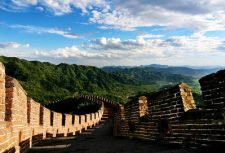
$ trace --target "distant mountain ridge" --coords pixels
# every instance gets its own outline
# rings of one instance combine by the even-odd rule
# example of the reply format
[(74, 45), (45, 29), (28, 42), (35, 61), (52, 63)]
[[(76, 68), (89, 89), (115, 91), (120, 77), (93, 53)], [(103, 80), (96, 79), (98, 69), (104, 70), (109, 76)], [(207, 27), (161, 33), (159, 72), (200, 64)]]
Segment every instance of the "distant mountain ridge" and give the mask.
[(157, 64), (152, 64), (148, 65), (142, 65), (139, 67), (149, 67), (162, 68), (166, 68), (171, 67), (169, 65), (165, 65)]
[(166, 73), (177, 74), (185, 76), (190, 76), (195, 78), (199, 78), (205, 75), (215, 72), (219, 70), (224, 69), (223, 67), (212, 67), (208, 68), (204, 67), (205, 68), (198, 67), (194, 68), (181, 66), (174, 66), (164, 65), (156, 64), (152, 64), (150, 65), (145, 65), (130, 67), (125, 67), (117, 66), (119, 67), (114, 66), (110, 66), (104, 67), (102, 69), (107, 72), (121, 72), (125, 69), (130, 68), (143, 69), (147, 70), (151, 72), (161, 72)]
[(114, 74), (121, 77), (127, 77), (133, 80), (135, 80), (144, 83), (151, 83), (161, 81), (162, 83), (162, 81), (170, 83), (170, 82), (174, 83), (175, 82), (190, 82), (195, 78), (193, 78), (190, 76), (185, 76), (178, 74), (173, 74), (166, 72), (162, 71), (152, 70), (147, 67), (143, 67), (125, 68), (120, 68), (116, 67), (112, 68), (108, 67), (107, 68), (103, 68), (104, 71)]

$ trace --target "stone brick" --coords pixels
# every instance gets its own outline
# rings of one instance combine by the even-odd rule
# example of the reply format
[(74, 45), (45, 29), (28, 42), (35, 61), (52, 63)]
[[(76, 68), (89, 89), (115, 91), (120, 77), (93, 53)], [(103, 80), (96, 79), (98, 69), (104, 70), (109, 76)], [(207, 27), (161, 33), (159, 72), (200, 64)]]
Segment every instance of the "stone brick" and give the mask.
[(139, 109), (140, 113), (139, 111), (140, 117), (144, 117), (142, 116), (148, 115), (148, 110), (147, 97), (143, 96), (142, 96), (140, 97), (139, 98)]
[(4, 121), (5, 119), (5, 68), (3, 64), (1, 62), (0, 64), (0, 115), (1, 113), (0, 117), (0, 121)]
[[(211, 108), (220, 109), (225, 107), (225, 100), (224, 102), (225, 94), (224, 95), (225, 91), (224, 85), (225, 79), (225, 70), (222, 70), (212, 74), (202, 77), (199, 81), (199, 82), (201, 86), (202, 94), (204, 102), (204, 104), (207, 106), (205, 107)], [(223, 101), (221, 101), (217, 99), (221, 99)]]
[(28, 98), (28, 102), (27, 100), (28, 105), (30, 108), (30, 112), (27, 114), (29, 114), (29, 118), (30, 122), (29, 122), (32, 128), (33, 127), (37, 127), (41, 124), (39, 123), (40, 119), (39, 120), (40, 116), (40, 104), (36, 102), (31, 98)]

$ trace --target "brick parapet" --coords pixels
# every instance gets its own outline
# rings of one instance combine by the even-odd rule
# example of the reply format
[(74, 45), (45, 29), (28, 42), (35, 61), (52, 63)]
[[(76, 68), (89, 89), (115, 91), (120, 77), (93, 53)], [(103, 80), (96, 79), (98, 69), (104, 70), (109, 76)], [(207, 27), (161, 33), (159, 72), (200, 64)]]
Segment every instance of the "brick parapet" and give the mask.
[[(225, 100), (223, 96), (225, 86), (223, 85), (225, 78), (225, 71), (221, 71), (218, 73), (207, 76), (200, 80), (201, 87), (203, 91), (203, 99), (206, 104), (206, 107), (200, 108), (196, 108), (191, 89), (187, 85), (183, 83), (162, 91), (148, 95), (148, 109), (149, 111), (147, 120), (142, 120), (138, 116), (140, 113), (138, 109), (139, 105), (138, 101), (134, 101), (125, 105), (123, 112), (123, 107), (121, 107), (121, 111), (118, 111), (116, 117), (119, 121), (115, 121), (116, 134), (122, 136), (156, 142), (174, 144), (185, 145), (193, 147), (220, 147), (225, 145), (225, 111), (224, 104)], [(125, 119), (121, 117), (124, 113)], [(211, 92), (215, 90), (217, 92)], [(220, 108), (217, 107), (219, 104)]]
[[(87, 128), (88, 126), (92, 126), (99, 122), (100, 122), (104, 108), (104, 104), (102, 104), (100, 109), (95, 113), (96, 118), (90, 118), (90, 114), (87, 114), (88, 117), (86, 121), (84, 117), (81, 117), (83, 122), (79, 125), (79, 115), (75, 115), (65, 114), (65, 121), (61, 120), (63, 119), (63, 114), (56, 112), (51, 111), (33, 100), (32, 98), (28, 97), (26, 92), (17, 80), (11, 77), (5, 75), (5, 70), (4, 65), (0, 62), (0, 153), (5, 152), (11, 152), (22, 153), (24, 152), (33, 145), (39, 142), (39, 141), (48, 137), (61, 135), (66, 136), (69, 134), (74, 134), (78, 131), (81, 132), (82, 128)], [(76, 119), (72, 125), (72, 118)], [(102, 103), (102, 101), (97, 100), (98, 103)], [(53, 113), (53, 119), (51, 116), (51, 112)], [(63, 126), (63, 121), (65, 124)], [(53, 123), (51, 126), (51, 122)]]
[(216, 73), (211, 74), (204, 77), (199, 80), (200, 85), (201, 85), (202, 96), (204, 103), (204, 104), (206, 108), (217, 109), (223, 109), (225, 106), (225, 70), (221, 70)]

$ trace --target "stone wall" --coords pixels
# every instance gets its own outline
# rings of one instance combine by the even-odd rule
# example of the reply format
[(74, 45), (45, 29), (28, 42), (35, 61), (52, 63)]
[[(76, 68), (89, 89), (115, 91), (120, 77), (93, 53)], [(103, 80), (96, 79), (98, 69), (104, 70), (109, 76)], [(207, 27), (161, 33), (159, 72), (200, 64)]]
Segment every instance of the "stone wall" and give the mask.
[[(9, 153), (13, 152), (20, 153), (24, 152), (33, 145), (37, 143), (41, 140), (47, 137), (51, 137), (73, 135), (77, 132), (80, 132), (88, 127), (98, 124), (100, 122), (103, 115), (104, 107), (104, 102), (96, 100), (101, 103), (101, 107), (98, 112), (81, 116), (77, 115), (63, 114), (56, 112), (54, 112), (46, 108), (39, 103), (35, 102), (32, 98), (27, 97), (26, 93), (18, 81), (11, 77), (5, 75), (5, 70), (4, 65), (0, 62), (0, 153)], [(81, 122), (79, 122), (79, 118), (81, 118)], [(51, 118), (51, 113), (53, 115)], [(72, 123), (72, 118), (74, 120)]]
[[(191, 89), (184, 83), (179, 84), (169, 89), (147, 95), (147, 99), (142, 97), (125, 105), (120, 105), (116, 104), (112, 101), (96, 96), (92, 96), (80, 95), (80, 98), (88, 99), (101, 104), (101, 108), (98, 112), (89, 114), (81, 115), (62, 114), (48, 109), (36, 102), (31, 98), (29, 98), (17, 80), (5, 75), (5, 69), (4, 65), (0, 63), (0, 153), (9, 153), (13, 152), (20, 153), (24, 152), (33, 145), (48, 137), (64, 136), (73, 135), (99, 123), (103, 115), (105, 106), (114, 109), (108, 113), (112, 116), (115, 115), (114, 120), (114, 134), (118, 135), (161, 143), (178, 144), (194, 147), (222, 147), (225, 143), (225, 70), (204, 77), (199, 81), (201, 86), (203, 98), (205, 106), (200, 108), (196, 108)], [(117, 110), (115, 114), (113, 110)]]
[[(200, 79), (201, 89), (202, 87), (203, 97), (206, 107), (200, 108), (196, 108), (195, 102), (194, 102), (191, 90), (187, 84), (181, 83), (169, 89), (147, 95), (148, 107), (148, 114), (146, 119), (142, 120), (140, 116), (141, 113), (139, 109), (141, 104), (137, 100), (130, 103), (126, 104), (120, 108), (121, 111), (117, 113), (116, 118), (120, 120), (116, 122), (117, 125), (115, 130), (117, 135), (162, 143), (177, 144), (194, 147), (222, 147), (225, 143), (225, 113), (224, 109), (225, 97), (225, 71), (219, 71), (218, 73), (207, 76)], [(125, 116), (124, 118), (120, 116)]]
[(225, 70), (221, 70), (216, 73), (211, 74), (204, 77), (199, 80), (199, 82), (201, 86), (202, 93), (204, 102), (207, 108), (220, 109), (224, 109), (225, 107)]

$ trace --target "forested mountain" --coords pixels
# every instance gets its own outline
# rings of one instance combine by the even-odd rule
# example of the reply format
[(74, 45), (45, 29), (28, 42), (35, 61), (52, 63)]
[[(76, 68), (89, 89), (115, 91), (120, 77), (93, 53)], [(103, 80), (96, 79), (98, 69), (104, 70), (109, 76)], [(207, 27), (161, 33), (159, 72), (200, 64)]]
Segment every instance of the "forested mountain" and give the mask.
[(22, 85), (28, 93), (29, 95), (33, 97), (37, 100), (41, 102), (46, 102), (54, 100), (58, 98), (69, 96), (75, 93), (88, 93), (105, 94), (112, 93), (122, 84), (131, 84), (134, 82), (128, 79), (117, 76), (116, 75), (107, 73), (98, 68), (89, 66), (83, 66), (63, 64), (55, 65), (50, 63), (44, 62), (44, 63), (36, 61), (28, 61), (16, 58), (0, 57), (0, 61), (3, 62), (6, 68), (6, 74), (16, 78), (16, 79), (20, 81)]
[(185, 82), (195, 86), (196, 82), (193, 78), (189, 76), (185, 76), (178, 74), (173, 74), (166, 72), (151, 71), (148, 67), (138, 68), (114, 68), (118, 70), (108, 71), (104, 68), (102, 69), (91, 66), (74, 65), (63, 64), (55, 65), (47, 62), (31, 61), (23, 60), (18, 58), (6, 57), (0, 56), (0, 61), (3, 62), (6, 68), (6, 74), (15, 78), (20, 81), (20, 82), (29, 95), (37, 101), (45, 104), (56, 100), (60, 100), (80, 93), (85, 94), (92, 94), (106, 97), (114, 100), (120, 102), (126, 102), (129, 96), (133, 95), (137, 93), (155, 91), (159, 89), (165, 85), (171, 85), (176, 84), (181, 82)]
[(118, 76), (132, 79), (142, 83), (146, 83), (163, 82), (171, 83), (180, 82), (192, 82), (194, 78), (177, 74), (172, 74), (167, 72), (153, 71), (150, 69), (146, 67), (137, 67), (133, 68), (114, 68), (110, 70), (109, 70), (102, 68), (107, 72), (109, 72)]

